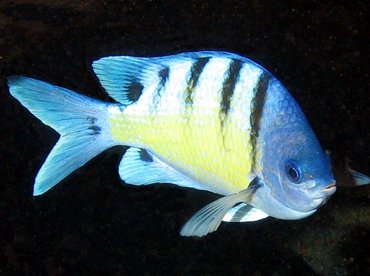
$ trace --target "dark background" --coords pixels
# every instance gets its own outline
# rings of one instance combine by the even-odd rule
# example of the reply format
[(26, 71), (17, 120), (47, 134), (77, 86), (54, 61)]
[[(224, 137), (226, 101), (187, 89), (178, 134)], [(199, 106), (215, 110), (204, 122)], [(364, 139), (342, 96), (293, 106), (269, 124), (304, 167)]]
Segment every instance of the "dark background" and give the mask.
[(129, 275), (140, 274), (219, 275), (223, 274), (244, 275), (361, 275), (370, 274), (369, 245), (370, 213), (370, 187), (340, 188), (324, 207), (307, 219), (296, 221), (283, 221), (270, 218), (255, 223), (235, 224), (222, 224), (218, 231), (202, 239), (179, 237), (179, 228), (196, 211), (216, 198), (213, 194), (167, 186), (134, 187), (120, 185), (117, 167), (124, 148), (114, 148), (105, 152), (44, 195), (32, 197), (33, 181), (38, 169), (58, 138), (55, 132), (41, 123), (8, 94), (6, 76), (13, 74), (32, 76), (104, 100), (111, 101), (100, 87), (91, 69), (92, 61), (107, 55), (160, 55), (192, 50), (217, 49), (240, 53), (258, 62), (276, 75), (288, 88), (301, 105), (324, 148), (331, 150), (336, 167), (341, 167), (346, 157), (351, 159), (355, 168), (369, 175), (369, 114), (369, 52), (368, 1), (245, 1), (165, 1), (161, 3), (141, 1), (75, 1), (52, 1), (1, 1), (0, 7), (0, 272), (7, 274), (104, 274)]

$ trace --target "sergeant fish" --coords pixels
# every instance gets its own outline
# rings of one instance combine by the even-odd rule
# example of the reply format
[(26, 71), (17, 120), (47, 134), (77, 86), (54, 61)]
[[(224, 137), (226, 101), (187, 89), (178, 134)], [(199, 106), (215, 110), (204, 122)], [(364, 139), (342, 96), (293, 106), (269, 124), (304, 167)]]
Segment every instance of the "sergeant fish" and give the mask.
[(129, 146), (119, 165), (119, 175), (126, 184), (145, 185), (157, 183), (169, 183), (184, 187), (209, 191), (224, 196), (198, 211), (181, 229), (181, 236), (203, 236), (216, 230), (222, 221), (233, 222), (255, 221), (269, 216), (281, 219), (293, 220), (304, 218), (314, 213), (335, 192), (336, 187), (329, 159), (324, 152), (298, 104), (287, 90), (270, 72), (249, 59), (233, 53), (214, 51), (200, 51), (160, 57), (145, 57), (119, 56), (105, 57), (93, 62), (93, 68), (103, 87), (117, 103), (107, 103), (37, 80), (21, 76), (11, 76), (8, 80), (10, 94), (44, 123), (59, 132), (60, 138), (50, 153), (36, 176), (33, 195), (42, 195), (75, 170), (106, 149), (118, 145)]

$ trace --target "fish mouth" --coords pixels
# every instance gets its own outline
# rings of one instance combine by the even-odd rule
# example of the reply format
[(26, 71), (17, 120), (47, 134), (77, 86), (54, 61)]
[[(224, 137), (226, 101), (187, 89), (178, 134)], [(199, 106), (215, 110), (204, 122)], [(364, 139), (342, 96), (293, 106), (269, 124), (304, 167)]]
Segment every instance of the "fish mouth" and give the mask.
[(320, 191), (323, 195), (324, 193), (324, 196), (328, 196), (327, 197), (332, 195), (336, 190), (336, 188), (335, 181), (331, 183)]
[(331, 195), (335, 193), (336, 189), (336, 185), (334, 180), (333, 182), (328, 185), (324, 188), (319, 191), (319, 196), (313, 198), (313, 201), (317, 207), (318, 208), (325, 204)]

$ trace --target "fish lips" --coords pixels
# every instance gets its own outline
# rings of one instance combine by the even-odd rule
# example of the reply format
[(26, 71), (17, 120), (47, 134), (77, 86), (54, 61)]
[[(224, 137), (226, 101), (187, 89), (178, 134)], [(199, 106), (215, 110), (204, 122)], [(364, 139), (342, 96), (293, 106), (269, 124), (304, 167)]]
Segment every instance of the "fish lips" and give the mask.
[(333, 181), (322, 189), (318, 191), (317, 196), (316, 194), (313, 198), (313, 203), (318, 206), (316, 207), (318, 208), (325, 204), (330, 197), (335, 193), (336, 189), (336, 183), (337, 182)]

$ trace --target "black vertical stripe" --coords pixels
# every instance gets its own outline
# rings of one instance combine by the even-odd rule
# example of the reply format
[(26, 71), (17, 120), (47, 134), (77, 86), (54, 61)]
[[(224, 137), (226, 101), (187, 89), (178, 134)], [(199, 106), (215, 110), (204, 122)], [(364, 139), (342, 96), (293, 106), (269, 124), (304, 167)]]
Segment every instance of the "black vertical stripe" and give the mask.
[(156, 110), (161, 97), (161, 95), (167, 82), (169, 78), (170, 71), (169, 67), (165, 67), (159, 71), (158, 74), (159, 78), (159, 82), (156, 91), (153, 95), (153, 105)]
[(152, 157), (145, 149), (140, 149), (140, 154), (139, 152), (140, 160), (147, 162), (153, 162), (153, 158)]
[(127, 91), (128, 91), (127, 95), (127, 99), (130, 101), (135, 102), (139, 99), (143, 92), (144, 87), (140, 82), (135, 79), (131, 81), (127, 87)]
[(170, 68), (166, 67), (160, 70), (158, 75), (160, 78), (159, 86), (158, 88), (159, 90), (163, 88), (168, 80), (169, 76), (169, 69)]
[(100, 127), (96, 124), (97, 120), (97, 118), (91, 116), (87, 116), (86, 119), (86, 121), (90, 124), (88, 128), (90, 130), (91, 130), (90, 136), (91, 135), (99, 135), (101, 132), (101, 127)]
[(223, 86), (221, 93), (220, 113), (221, 125), (223, 126), (224, 122), (226, 119), (228, 115), (230, 108), (231, 100), (235, 89), (236, 81), (237, 83), (239, 77), (239, 73), (242, 67), (242, 62), (239, 60), (232, 60), (226, 77), (224, 81)]
[(231, 220), (231, 222), (240, 222), (245, 215), (249, 212), (251, 211), (252, 207), (253, 206), (248, 205), (244, 205), (246, 206), (241, 207), (236, 211)]
[(204, 58), (199, 58), (192, 66), (190, 70), (190, 76), (187, 83), (187, 86), (185, 90), (185, 105), (188, 106), (192, 106), (193, 102), (193, 96), (194, 88), (196, 87), (199, 80), (200, 76), (209, 60), (210, 60), (210, 57), (202, 57)]
[(268, 72), (264, 72), (260, 75), (254, 90), (254, 97), (251, 103), (251, 109), (250, 122), (252, 131), (251, 140), (252, 141), (253, 157), (252, 164), (255, 165), (256, 146), (260, 128), (260, 123), (266, 96), (270, 81), (271, 77)]

